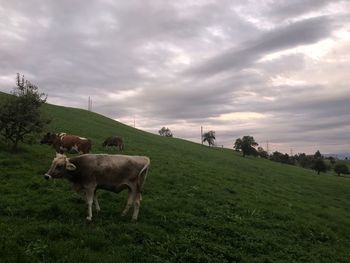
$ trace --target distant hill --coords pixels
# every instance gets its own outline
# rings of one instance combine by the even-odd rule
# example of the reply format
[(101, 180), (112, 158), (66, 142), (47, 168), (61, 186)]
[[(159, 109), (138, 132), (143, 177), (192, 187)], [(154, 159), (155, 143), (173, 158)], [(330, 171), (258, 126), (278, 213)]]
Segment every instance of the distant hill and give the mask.
[(336, 153), (326, 154), (322, 154), (326, 157), (333, 157), (340, 160), (343, 160), (347, 158), (350, 159), (350, 152), (345, 152), (347, 153)]
[[(119, 135), (125, 138), (125, 154), (144, 155), (151, 157), (151, 167), (145, 186), (138, 224), (130, 223), (130, 217), (123, 219), (119, 215), (126, 203), (126, 193), (115, 194), (104, 191), (99, 191), (99, 200), (102, 211), (89, 225), (85, 223), (86, 208), (82, 197), (72, 191), (66, 181), (45, 181), (42, 176), (48, 169), (55, 154), (51, 147), (37, 143), (22, 146), (17, 154), (10, 153), (4, 143), (0, 143), (0, 262), (240, 262), (348, 262), (350, 257), (350, 210), (350, 180), (333, 174), (317, 174), (310, 170), (252, 157), (243, 158), (240, 154), (228, 149), (212, 148), (180, 139), (162, 137), (136, 129), (95, 113), (79, 109), (48, 105), (42, 109), (53, 120), (46, 131), (71, 133), (90, 138), (93, 142), (93, 153), (119, 153), (114, 149), (104, 149), (101, 144), (108, 135)], [(6, 95), (0, 93), (0, 100)]]

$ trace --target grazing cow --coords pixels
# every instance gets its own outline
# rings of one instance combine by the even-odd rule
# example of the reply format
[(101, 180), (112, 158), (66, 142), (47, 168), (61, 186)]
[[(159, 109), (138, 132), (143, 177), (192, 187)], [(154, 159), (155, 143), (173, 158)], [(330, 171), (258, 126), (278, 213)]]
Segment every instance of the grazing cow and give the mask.
[(64, 133), (52, 133), (48, 132), (42, 139), (39, 143), (44, 144), (52, 145), (58, 154), (59, 153), (63, 154), (65, 152), (73, 151), (85, 154), (85, 153), (89, 153), (91, 149), (91, 140), (81, 137), (75, 135), (71, 135)]
[(121, 152), (124, 148), (124, 143), (122, 138), (117, 136), (110, 136), (112, 137), (108, 137), (103, 143), (102, 146), (106, 147), (109, 146), (116, 146)]
[(96, 194), (96, 189), (103, 189), (118, 193), (124, 189), (128, 189), (128, 197), (127, 204), (122, 213), (122, 217), (126, 215), (133, 204), (134, 208), (132, 221), (136, 221), (139, 213), (140, 203), (142, 199), (141, 195), (149, 168), (150, 162), (150, 158), (143, 156), (113, 155), (101, 154), (86, 154), (69, 158), (62, 154), (56, 154), (56, 155), (49, 170), (44, 176), (45, 179), (59, 178), (65, 178), (73, 184), (73, 189), (78, 192), (82, 190), (85, 194), (88, 207), (88, 216), (85, 218), (90, 222), (92, 219), (92, 205), (94, 202), (97, 213), (100, 209)]

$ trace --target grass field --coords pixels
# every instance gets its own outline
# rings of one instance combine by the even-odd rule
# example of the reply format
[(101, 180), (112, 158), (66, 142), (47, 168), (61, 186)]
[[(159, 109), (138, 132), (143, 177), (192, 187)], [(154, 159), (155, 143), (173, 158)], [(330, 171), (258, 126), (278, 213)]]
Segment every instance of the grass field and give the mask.
[[(44, 110), (53, 120), (48, 129), (81, 135), (93, 139), (93, 153), (105, 152), (101, 145), (105, 137), (116, 134), (125, 137), (125, 154), (150, 156), (151, 160), (151, 169), (147, 178), (138, 223), (130, 223), (131, 216), (121, 219), (120, 214), (126, 203), (126, 191), (117, 195), (101, 190), (98, 195), (102, 212), (89, 224), (85, 223), (86, 207), (82, 197), (72, 191), (67, 181), (45, 181), (42, 176), (48, 169), (55, 154), (52, 148), (46, 145), (22, 145), (18, 154), (10, 153), (2, 143), (0, 151), (0, 262), (297, 262), (350, 262), (350, 180), (330, 174), (317, 174), (309, 170), (256, 158), (244, 158), (231, 150), (212, 148), (174, 138), (165, 138), (134, 129), (97, 114), (77, 109), (46, 105)], [(117, 150), (107, 150), (113, 154)]]

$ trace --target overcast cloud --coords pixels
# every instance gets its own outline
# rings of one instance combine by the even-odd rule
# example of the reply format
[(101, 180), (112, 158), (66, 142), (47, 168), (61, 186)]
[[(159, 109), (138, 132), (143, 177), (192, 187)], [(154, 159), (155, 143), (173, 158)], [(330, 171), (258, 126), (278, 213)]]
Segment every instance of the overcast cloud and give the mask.
[(10, 92), (14, 85), (15, 76), (18, 71), (49, 95), (49, 102), (60, 105), (87, 108), (88, 95), (92, 97), (94, 111), (130, 125), (136, 120), (136, 127), (155, 133), (163, 126), (169, 127), (177, 137), (199, 142), (200, 125), (206, 130), (216, 130), (217, 144), (232, 148), (235, 139), (250, 134), (265, 148), (268, 140), (270, 152), (274, 150), (312, 153), (319, 149), (322, 153), (339, 152), (350, 152), (350, 1), (303, 0), (233, 1), (162, 1), (117, 1), (111, 0), (89, 1), (38, 1), (0, 0), (0, 91)]

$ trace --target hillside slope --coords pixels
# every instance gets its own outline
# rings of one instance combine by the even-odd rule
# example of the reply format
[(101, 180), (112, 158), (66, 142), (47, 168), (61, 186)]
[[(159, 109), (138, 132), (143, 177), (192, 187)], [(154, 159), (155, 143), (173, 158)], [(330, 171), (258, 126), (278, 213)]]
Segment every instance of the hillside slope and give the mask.
[[(126, 202), (126, 193), (115, 194), (104, 191), (98, 192), (102, 212), (89, 225), (84, 222), (86, 210), (82, 197), (72, 191), (66, 181), (46, 181), (41, 177), (48, 169), (54, 156), (54, 150), (45, 144), (22, 145), (19, 154), (8, 153), (4, 144), (0, 145), (0, 262), (117, 262), (234, 262), (274, 262), (278, 261), (293, 262), (349, 262), (350, 254), (348, 247), (350, 240), (350, 180), (325, 174), (318, 176), (311, 171), (256, 158), (244, 158), (230, 150), (210, 148), (180, 139), (162, 137), (138, 130), (97, 114), (83, 110), (50, 105), (46, 105), (44, 110), (53, 120), (48, 130), (57, 132), (62, 131), (87, 137), (93, 140), (93, 153), (107, 152), (101, 145), (105, 137), (115, 134), (125, 137), (125, 154), (146, 155), (151, 158), (151, 169), (146, 182), (138, 223), (132, 224), (129, 216), (124, 219), (119, 216)], [(116, 154), (117, 150), (106, 150)]]

